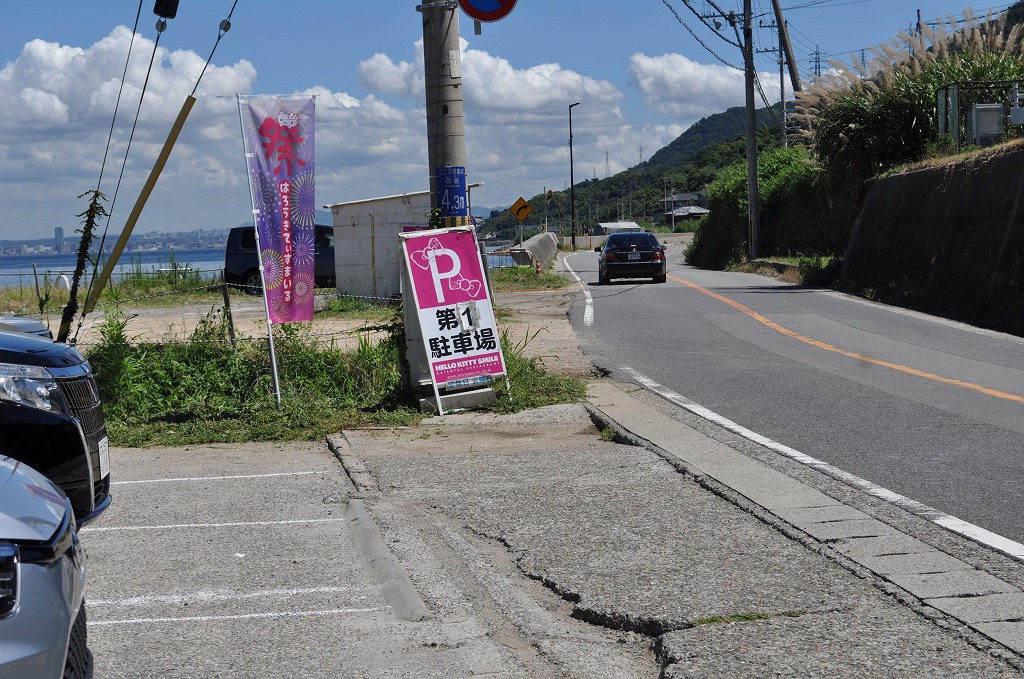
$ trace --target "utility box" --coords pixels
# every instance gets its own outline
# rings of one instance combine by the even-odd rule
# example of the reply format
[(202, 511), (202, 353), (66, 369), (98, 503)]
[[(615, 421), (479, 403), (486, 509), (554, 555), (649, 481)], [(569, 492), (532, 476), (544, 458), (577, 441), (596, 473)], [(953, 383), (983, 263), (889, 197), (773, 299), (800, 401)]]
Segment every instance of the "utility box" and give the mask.
[(969, 136), (972, 144), (979, 147), (990, 146), (999, 142), (1002, 136), (1006, 118), (1003, 103), (991, 103), (989, 104), (975, 104), (971, 112)]
[(399, 296), (402, 290), (402, 243), (399, 234), (410, 227), (427, 227), (431, 208), (431, 199), (429, 190), (327, 205), (333, 217), (337, 290), (339, 294), (382, 301)]
[[(400, 297), (403, 289), (402, 278), (403, 256), (400, 232), (418, 229), (425, 229), (430, 221), (431, 197), (429, 190), (325, 205), (331, 211), (334, 237), (337, 292), (341, 295), (384, 301)], [(470, 198), (472, 189), (484, 184), (474, 183), (467, 187)]]

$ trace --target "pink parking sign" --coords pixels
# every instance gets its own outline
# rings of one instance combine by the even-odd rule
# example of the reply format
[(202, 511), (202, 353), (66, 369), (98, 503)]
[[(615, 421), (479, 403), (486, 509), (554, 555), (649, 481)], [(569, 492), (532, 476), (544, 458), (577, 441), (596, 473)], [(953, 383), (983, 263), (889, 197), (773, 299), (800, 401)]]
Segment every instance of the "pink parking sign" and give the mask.
[(474, 231), (471, 226), (402, 233), (404, 255), (412, 283), (414, 298), (433, 381), (436, 387), (454, 389), (493, 382), (495, 377), (506, 374), (493, 308)]

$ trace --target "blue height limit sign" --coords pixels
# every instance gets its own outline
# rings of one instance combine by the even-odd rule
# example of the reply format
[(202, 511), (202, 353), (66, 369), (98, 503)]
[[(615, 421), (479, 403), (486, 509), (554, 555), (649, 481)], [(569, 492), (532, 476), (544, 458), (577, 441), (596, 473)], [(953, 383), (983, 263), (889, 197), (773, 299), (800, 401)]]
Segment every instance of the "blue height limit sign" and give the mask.
[(467, 217), (469, 212), (466, 173), (466, 168), (461, 166), (446, 166), (437, 168), (436, 175), (436, 205), (442, 212), (442, 217)]

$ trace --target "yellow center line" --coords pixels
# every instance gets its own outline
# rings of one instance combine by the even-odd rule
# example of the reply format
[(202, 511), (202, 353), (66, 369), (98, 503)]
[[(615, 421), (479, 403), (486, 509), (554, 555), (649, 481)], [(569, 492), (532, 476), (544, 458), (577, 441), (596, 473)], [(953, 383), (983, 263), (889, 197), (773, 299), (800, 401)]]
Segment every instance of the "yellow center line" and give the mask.
[(804, 336), (782, 326), (763, 315), (744, 305), (686, 280), (669, 274), (668, 277), (706, 295), (724, 303), (747, 315), (766, 326), (780, 333), (815, 347), (867, 363), (887, 368), (924, 379), (968, 389), (996, 398), (1024, 404), (1024, 396), (1003, 392), (976, 384), (946, 377), (898, 364), (866, 356), (839, 348), (830, 344)]

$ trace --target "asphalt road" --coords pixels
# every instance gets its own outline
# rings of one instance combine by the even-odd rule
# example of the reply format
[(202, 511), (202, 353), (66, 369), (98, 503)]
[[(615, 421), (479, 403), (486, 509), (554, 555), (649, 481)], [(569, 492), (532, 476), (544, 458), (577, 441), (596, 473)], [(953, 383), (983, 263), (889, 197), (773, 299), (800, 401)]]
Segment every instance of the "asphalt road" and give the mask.
[(669, 246), (669, 282), (659, 285), (633, 279), (598, 285), (594, 252), (578, 252), (565, 259), (587, 287), (572, 308), (571, 319), (586, 352), (615, 378), (636, 381), (639, 375), (756, 433), (920, 503), (1018, 542), (1024, 542), (1024, 518), (1019, 511), (1024, 496), (1024, 339), (986, 331), (828, 291), (807, 289), (753, 274), (704, 271), (682, 264), (681, 244)]

